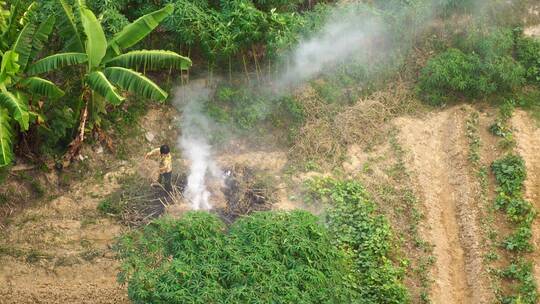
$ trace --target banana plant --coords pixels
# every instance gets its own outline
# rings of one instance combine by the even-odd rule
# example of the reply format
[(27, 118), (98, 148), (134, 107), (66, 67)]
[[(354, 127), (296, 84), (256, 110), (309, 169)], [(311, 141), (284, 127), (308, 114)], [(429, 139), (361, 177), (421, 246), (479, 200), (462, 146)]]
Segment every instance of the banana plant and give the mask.
[(84, 75), (84, 87), (80, 105), (80, 109), (75, 109), (79, 113), (79, 132), (71, 144), (66, 156), (71, 160), (78, 152), (83, 141), (87, 120), (90, 115), (90, 124), (99, 124), (99, 115), (104, 112), (106, 102), (115, 105), (119, 105), (126, 99), (122, 92), (126, 91), (152, 100), (163, 101), (168, 97), (167, 93), (143, 74), (147, 71), (166, 69), (187, 70), (191, 65), (191, 60), (172, 51), (158, 50), (137, 50), (125, 52), (143, 39), (157, 27), (159, 23), (173, 12), (173, 5), (168, 5), (161, 9), (141, 17), (125, 27), (108, 41), (101, 24), (92, 11), (87, 7), (84, 0), (77, 0), (76, 7), (84, 33), (81, 33), (72, 7), (63, 0), (58, 0), (62, 10), (62, 19), (60, 33), (66, 40), (66, 53), (57, 54), (41, 59), (29, 67), (29, 74), (36, 75), (46, 73), (67, 66), (78, 64), (86, 64)]
[(14, 141), (16, 124), (21, 132), (28, 131), (30, 124), (34, 121), (42, 122), (43, 117), (34, 110), (35, 107), (28, 102), (36, 96), (51, 98), (59, 98), (65, 93), (50, 81), (36, 76), (28, 76), (28, 65), (36, 58), (43, 48), (54, 26), (55, 20), (53, 15), (39, 24), (30, 16), (37, 9), (34, 1), (24, 10), (20, 1), (14, 4), (9, 11), (9, 16), (2, 12), (3, 25), (0, 30), (1, 41), (0, 50), (2, 57), (0, 69), (0, 168), (9, 165), (13, 159), (12, 145)]

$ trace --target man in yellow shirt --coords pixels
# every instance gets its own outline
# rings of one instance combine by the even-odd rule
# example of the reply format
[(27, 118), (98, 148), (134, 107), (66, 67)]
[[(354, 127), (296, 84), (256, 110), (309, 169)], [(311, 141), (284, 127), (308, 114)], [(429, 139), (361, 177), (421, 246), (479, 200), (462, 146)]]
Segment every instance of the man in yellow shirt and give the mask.
[(145, 160), (151, 157), (155, 157), (159, 155), (160, 159), (159, 164), (159, 178), (158, 183), (160, 183), (168, 192), (172, 191), (171, 179), (172, 173), (172, 157), (170, 151), (169, 145), (163, 145), (159, 148), (154, 149), (145, 155)]

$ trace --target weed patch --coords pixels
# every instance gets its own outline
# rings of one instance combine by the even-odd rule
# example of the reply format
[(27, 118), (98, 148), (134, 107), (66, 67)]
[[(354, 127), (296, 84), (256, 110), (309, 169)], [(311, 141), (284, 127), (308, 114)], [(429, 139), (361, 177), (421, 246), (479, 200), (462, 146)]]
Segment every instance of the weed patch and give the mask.
[[(479, 185), (479, 200), (482, 204), (485, 210), (485, 216), (483, 216), (481, 221), (483, 229), (486, 235), (484, 240), (490, 247), (489, 252), (485, 253), (484, 260), (489, 270), (493, 267), (490, 263), (497, 261), (500, 257), (496, 250), (500, 247), (497, 238), (497, 231), (495, 227), (495, 209), (490, 203), (489, 196), (489, 181), (488, 177), (489, 169), (481, 160), (480, 151), (482, 144), (479, 132), (479, 112), (473, 111), (466, 122), (466, 132), (469, 143), (469, 155), (468, 159), (472, 166), (473, 172)], [(492, 272), (488, 271), (490, 275), (491, 287), (495, 294), (500, 293), (500, 277), (496, 276)]]
[(48, 254), (37, 250), (31, 249), (26, 255), (26, 259), (25, 257), (26, 262), (31, 263), (36, 263), (43, 259), (51, 260), (50, 259), (54, 258)]

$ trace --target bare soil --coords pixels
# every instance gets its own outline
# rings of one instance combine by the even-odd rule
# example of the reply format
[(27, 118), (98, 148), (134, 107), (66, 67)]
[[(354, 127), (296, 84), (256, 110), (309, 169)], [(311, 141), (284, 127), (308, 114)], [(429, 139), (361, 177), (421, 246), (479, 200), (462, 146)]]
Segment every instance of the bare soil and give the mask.
[(532, 26), (527, 28), (524, 30), (524, 34), (531, 37), (540, 37), (540, 25), (535, 25), (537, 26)]
[(484, 252), (482, 245), (485, 236), (481, 228), (480, 217), (483, 207), (476, 199), (476, 182), (469, 167), (468, 156), (469, 147), (466, 135), (465, 123), (472, 108), (459, 106), (428, 115), (425, 119), (415, 118), (400, 118), (395, 122), (400, 130), (399, 140), (409, 152), (406, 165), (417, 181), (417, 190), (426, 209), (426, 223), (428, 228), (424, 232), (427, 238), (434, 246), (434, 253), (436, 260), (433, 276), (434, 282), (430, 297), (434, 303), (491, 303), (492, 297), (489, 287), (489, 282), (482, 259)]
[[(123, 142), (129, 154), (124, 155), (129, 161), (119, 160), (98, 145), (94, 147), (85, 146), (81, 154), (82, 161), (61, 173), (52, 171), (46, 174), (36, 171), (27, 171), (27, 175), (39, 182), (46, 190), (45, 196), (32, 202), (15, 201), (9, 213), (0, 213), (0, 219), (7, 224), (0, 226), (0, 304), (61, 303), (78, 303), (115, 304), (129, 303), (126, 287), (116, 282), (120, 266), (112, 249), (113, 244), (126, 228), (113, 219), (103, 215), (97, 211), (98, 204), (110, 194), (119, 189), (118, 179), (136, 172), (154, 181), (157, 163), (143, 160), (144, 153), (153, 147), (158, 146), (169, 138), (177, 138), (174, 126), (176, 113), (174, 109), (161, 106), (151, 108), (146, 116), (133, 129), (142, 130), (128, 138), (116, 138), (115, 143)], [(22, 193), (14, 197), (32, 199), (31, 190), (26, 183), (18, 183), (16, 178), (9, 178), (7, 184), (15, 194)], [(151, 141), (145, 136), (148, 131), (154, 133)]]
[[(525, 112), (517, 110), (511, 121), (514, 131), (515, 138), (517, 143), (517, 151), (525, 160), (527, 171), (527, 178), (525, 182), (525, 189), (524, 198), (529, 201), (535, 206), (536, 210), (540, 210), (540, 128), (538, 128), (536, 122)], [(535, 250), (533, 257), (534, 270), (536, 281), (540, 283), (540, 219), (536, 218), (535, 222), (532, 224), (533, 236), (532, 240)]]
[(1, 234), (0, 247), (4, 254), (0, 254), (0, 303), (98, 303), (102, 304), (115, 303), (128, 303), (126, 289), (115, 281), (119, 266), (111, 249), (115, 239), (121, 234), (122, 228), (112, 220), (100, 217), (95, 209), (101, 198), (115, 189), (116, 184), (113, 178), (101, 184), (89, 185), (82, 183), (74, 187), (70, 192), (42, 206), (27, 209), (13, 218), (10, 224)]

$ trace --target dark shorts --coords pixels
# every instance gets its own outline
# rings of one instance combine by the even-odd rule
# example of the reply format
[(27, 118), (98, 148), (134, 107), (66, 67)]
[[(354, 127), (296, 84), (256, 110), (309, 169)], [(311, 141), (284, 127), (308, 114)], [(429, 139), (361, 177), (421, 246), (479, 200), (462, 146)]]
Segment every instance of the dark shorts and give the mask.
[(172, 190), (171, 177), (172, 179), (172, 172), (167, 172), (169, 173), (164, 173), (160, 174), (159, 179), (159, 183), (164, 187), (166, 191), (171, 192)]

